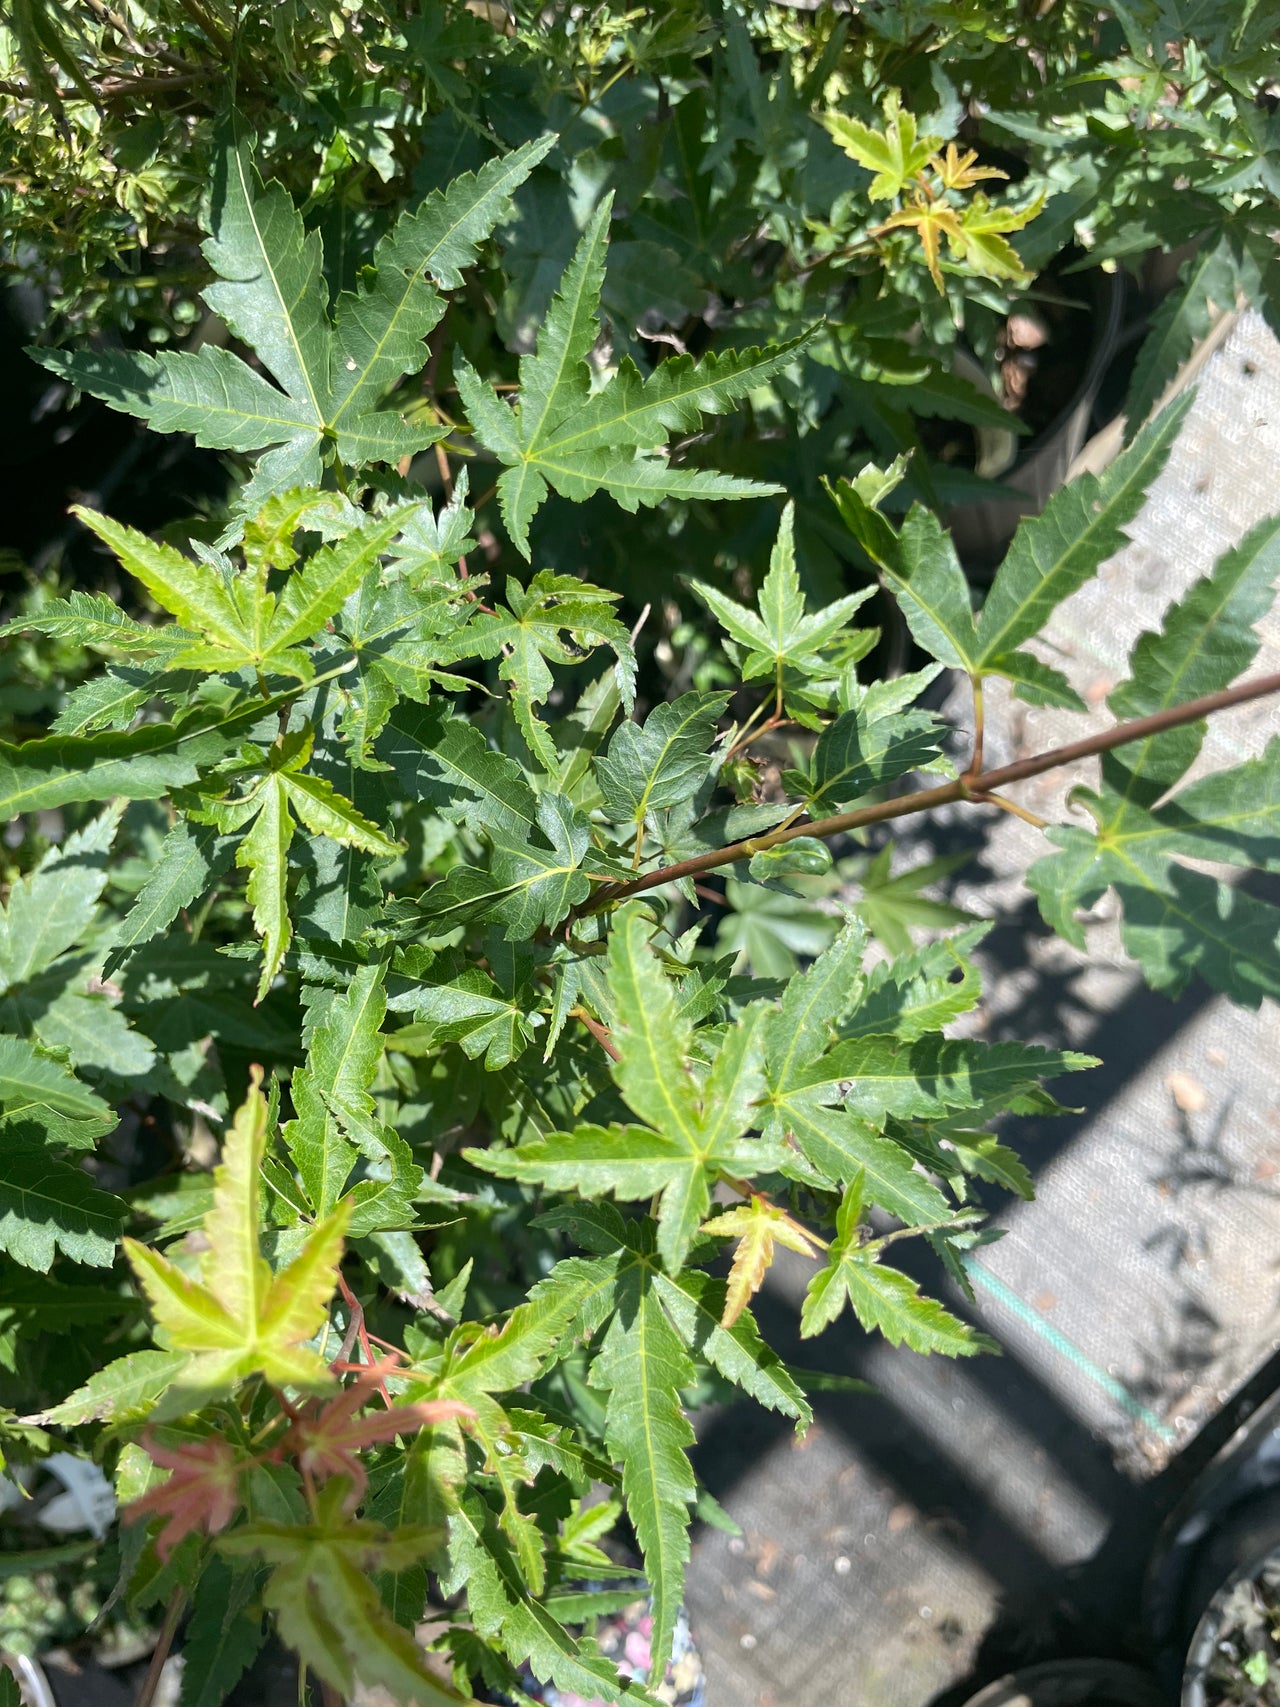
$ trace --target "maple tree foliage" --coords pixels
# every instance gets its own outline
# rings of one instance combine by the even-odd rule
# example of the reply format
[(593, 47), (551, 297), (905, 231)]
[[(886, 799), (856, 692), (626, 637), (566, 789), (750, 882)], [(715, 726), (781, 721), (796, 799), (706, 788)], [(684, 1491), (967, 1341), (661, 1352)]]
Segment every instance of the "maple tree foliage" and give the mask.
[[(48, 734), (0, 747), (5, 818), (64, 810), (72, 831), (10, 885), (0, 921), (0, 1250), (17, 1342), (43, 1309), (97, 1340), (16, 1428), (59, 1431), (102, 1452), (126, 1516), (121, 1594), (189, 1616), (184, 1707), (217, 1707), (271, 1626), (333, 1692), (373, 1684), (426, 1707), (520, 1687), (524, 1670), (579, 1698), (653, 1707), (677, 1626), (698, 1496), (687, 1397), (711, 1382), (808, 1426), (807, 1382), (765, 1341), (751, 1306), (784, 1250), (806, 1266), (801, 1336), (844, 1323), (921, 1355), (980, 1355), (966, 1270), (992, 1190), (1032, 1193), (1001, 1119), (1062, 1111), (1048, 1086), (1097, 1064), (1078, 1051), (972, 1035), (986, 923), (925, 892), (949, 867), (895, 873), (890, 847), (833, 873), (839, 837), (939, 803), (984, 814), (1060, 751), (988, 772), (930, 706), (936, 676), (1005, 680), (1025, 702), (1084, 709), (1035, 645), (1049, 615), (1116, 551), (1175, 441), (1185, 404), (1150, 421), (1104, 473), (1072, 483), (1021, 526), (980, 605), (933, 510), (897, 508), (906, 468), (869, 466), (831, 488), (827, 521), (868, 582), (825, 603), (807, 591), (797, 510), (782, 504), (758, 588), (707, 571), (680, 595), (711, 622), (664, 699), (613, 589), (545, 564), (490, 584), (462, 453), (483, 452), (512, 544), (528, 557), (544, 504), (769, 500), (772, 484), (689, 460), (684, 439), (785, 373), (798, 344), (651, 362), (601, 344), (610, 210), (589, 216), (541, 326), (501, 391), (453, 352), (461, 413), (446, 425), (383, 406), (481, 263), (482, 247), (544, 154), (536, 141), (443, 188), (390, 226), (354, 287), (329, 304), (320, 239), (240, 142), (221, 153), (209, 211), (210, 300), (258, 365), (234, 353), (58, 356), (50, 364), (151, 423), (257, 457), (232, 515), (180, 548), (84, 507), (78, 515), (139, 594), (129, 608), (74, 590), (15, 618), (6, 631), (99, 656)], [(1049, 927), (1080, 942), (1085, 908), (1113, 889), (1127, 949), (1153, 986), (1176, 990), (1193, 971), (1240, 1002), (1280, 994), (1280, 911), (1204, 868), (1276, 866), (1279, 742), (1223, 771), (1196, 770), (1208, 713), (1277, 684), (1246, 680), (1280, 565), (1280, 523), (1257, 525), (1135, 643), (1081, 818), (1044, 828), (1046, 852), (1027, 874)], [(1009, 267), (976, 164), (889, 107), (883, 126), (839, 129), (895, 211)], [(654, 1609), (649, 1683), (621, 1676), (588, 1631), (635, 1576), (597, 1544), (625, 1512)], [(84, 1169), (132, 1098), (163, 1109), (173, 1163), (118, 1197)], [(919, 669), (880, 681), (864, 666), (875, 637), (857, 621), (874, 576), (896, 600), (922, 657)], [(449, 481), (434, 500), (396, 465), (436, 443)], [(907, 1238), (938, 1257), (932, 1285), (896, 1266)], [(756, 762), (782, 730), (792, 755), (763, 782)]]

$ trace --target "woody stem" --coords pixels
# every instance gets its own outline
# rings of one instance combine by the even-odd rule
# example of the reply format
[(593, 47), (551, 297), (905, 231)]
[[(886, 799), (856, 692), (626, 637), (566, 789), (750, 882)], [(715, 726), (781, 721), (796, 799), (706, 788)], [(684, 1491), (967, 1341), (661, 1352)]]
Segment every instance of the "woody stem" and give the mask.
[(962, 800), (980, 804), (997, 789), (1200, 720), (1215, 712), (1280, 692), (1280, 676), (1277, 672), (1145, 717), (1136, 719), (1034, 756), (978, 774), (970, 773), (940, 785), (814, 821), (803, 818), (768, 833), (662, 867), (628, 880), (601, 885), (579, 912), (589, 914), (666, 883), (714, 870), (801, 836), (828, 838), (877, 822), (915, 814)]

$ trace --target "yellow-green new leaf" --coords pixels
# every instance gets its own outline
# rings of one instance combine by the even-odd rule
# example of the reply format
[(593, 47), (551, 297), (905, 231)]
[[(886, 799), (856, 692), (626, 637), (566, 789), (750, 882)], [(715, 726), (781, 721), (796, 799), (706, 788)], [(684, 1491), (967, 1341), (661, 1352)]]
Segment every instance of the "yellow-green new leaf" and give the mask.
[(267, 1105), (257, 1077), (227, 1136), (223, 1162), (215, 1171), (213, 1204), (201, 1226), (206, 1244), (198, 1280), (190, 1278), (156, 1250), (128, 1238), (125, 1251), (170, 1348), (191, 1354), (176, 1383), (177, 1394), (223, 1392), (248, 1375), (259, 1373), (276, 1386), (323, 1387), (331, 1378), (323, 1359), (304, 1343), (317, 1335), (326, 1321), (326, 1307), (335, 1285), (347, 1213), (345, 1204), (314, 1228), (293, 1260), (274, 1275), (260, 1251), (260, 1182), (267, 1136)]
[(712, 1236), (737, 1239), (721, 1321), (722, 1327), (731, 1329), (762, 1284), (774, 1258), (775, 1246), (780, 1244), (804, 1257), (813, 1258), (823, 1244), (786, 1212), (754, 1194), (750, 1202), (705, 1221), (700, 1230)]

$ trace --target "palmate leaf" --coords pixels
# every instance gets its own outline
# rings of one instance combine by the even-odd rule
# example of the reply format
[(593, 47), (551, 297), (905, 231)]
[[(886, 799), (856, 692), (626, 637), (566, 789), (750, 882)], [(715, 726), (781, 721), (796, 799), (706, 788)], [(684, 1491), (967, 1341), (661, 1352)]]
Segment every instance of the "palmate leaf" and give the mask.
[(228, 832), (248, 825), (236, 848), (235, 863), (249, 872), (246, 891), (255, 927), (263, 941), (263, 960), (256, 1000), (264, 999), (292, 941), (293, 930), (289, 907), (289, 855), (297, 822), (316, 835), (371, 855), (388, 858), (398, 853), (397, 845), (365, 817), (324, 778), (304, 770), (312, 752), (313, 732), (307, 725), (300, 731), (278, 738), (266, 757), (266, 772), (244, 795), (200, 809), (220, 828)]
[(967, 855), (947, 856), (892, 874), (893, 845), (889, 843), (868, 863), (859, 876), (861, 899), (853, 905), (876, 937), (896, 957), (909, 953), (913, 945), (910, 927), (941, 928), (969, 921), (973, 916), (955, 905), (925, 896), (921, 892), (969, 862)]
[(220, 1550), (233, 1557), (262, 1556), (272, 1568), (262, 1592), (262, 1604), (275, 1615), (280, 1635), (324, 1681), (350, 1699), (358, 1682), (387, 1690), (395, 1700), (423, 1707), (458, 1707), (465, 1699), (429, 1671), (413, 1635), (393, 1621), (383, 1604), (371, 1572), (405, 1569), (436, 1544), (434, 1533), (404, 1526), (390, 1533), (371, 1523), (352, 1519), (342, 1504), (348, 1487), (342, 1478), (332, 1479), (316, 1496), (315, 1520), (309, 1525), (262, 1523), (244, 1525), (219, 1540)]
[(721, 1326), (732, 1327), (750, 1300), (760, 1288), (772, 1263), (777, 1245), (782, 1245), (805, 1257), (816, 1256), (817, 1246), (813, 1237), (783, 1209), (754, 1194), (748, 1203), (723, 1212), (703, 1224), (701, 1231), (712, 1237), (731, 1238), (736, 1240)]
[[(927, 1225), (946, 1219), (947, 1199), (916, 1165), (910, 1151), (883, 1130), (889, 1118), (929, 1119), (956, 1108), (975, 1108), (1035, 1084), (1040, 1077), (1094, 1065), (1092, 1057), (944, 1038), (933, 1028), (972, 1005), (979, 993), (977, 976), (963, 955), (986, 927), (904, 959), (902, 983), (894, 979), (892, 964), (863, 975), (864, 930), (853, 921), (804, 974), (791, 981), (779, 1009), (767, 1020), (764, 1033), (767, 1092), (759, 1117), (766, 1136), (790, 1139), (820, 1175), (841, 1186), (859, 1179), (867, 1197), (909, 1225)], [(958, 987), (948, 977), (958, 969), (963, 975)], [(867, 1025), (881, 1028), (868, 1036)]]
[(877, 130), (844, 114), (832, 113), (825, 115), (823, 121), (834, 141), (864, 169), (875, 174), (867, 192), (872, 200), (891, 200), (924, 170), (944, 140), (941, 136), (918, 134), (916, 118), (909, 110), (903, 110), (897, 91), (891, 91), (884, 104), (885, 123), (883, 130)]
[(880, 1263), (878, 1246), (861, 1244), (862, 1181), (856, 1177), (844, 1197), (837, 1218), (837, 1236), (830, 1248), (827, 1265), (809, 1282), (801, 1317), (801, 1335), (811, 1337), (835, 1320), (847, 1302), (867, 1330), (879, 1330), (892, 1345), (905, 1344), (917, 1352), (964, 1356), (997, 1349), (992, 1342), (946, 1311), (939, 1303), (922, 1295), (911, 1277)]
[(190, 432), (200, 445), (242, 452), (266, 451), (242, 500), (250, 510), (272, 493), (319, 483), (324, 457), (333, 451), (347, 465), (395, 461), (441, 438), (446, 429), (431, 423), (407, 424), (400, 415), (377, 406), (390, 387), (425, 360), (424, 340), (445, 306), (435, 286), (453, 287), (504, 213), (513, 192), (555, 141), (546, 136), (482, 167), (404, 214), (376, 249), (373, 284), (340, 298), (330, 320), (319, 234), (307, 234), (287, 192), (278, 183), (263, 187), (255, 175), (248, 143), (227, 144), (218, 155), (205, 253), (217, 276), (204, 298), (238, 338), (254, 350), (277, 384), (262, 377), (229, 350), (206, 344), (195, 354), (31, 352), (48, 369), (163, 432)]
[(543, 1183), (553, 1189), (572, 1189), (589, 1198), (611, 1193), (623, 1200), (639, 1200), (660, 1192), (658, 1249), (669, 1272), (679, 1271), (709, 1206), (711, 1185), (720, 1170), (740, 1176), (787, 1166), (786, 1147), (746, 1136), (754, 1121), (753, 1104), (761, 1089), (761, 1009), (748, 1010), (725, 1037), (705, 1078), (695, 1073), (689, 1060), (691, 1026), (678, 1010), (673, 987), (663, 975), (648, 945), (649, 927), (634, 904), (618, 911), (609, 944), (608, 975), (618, 1025), (614, 1035), (621, 1057), (611, 1070), (626, 1103), (647, 1125), (609, 1128), (587, 1125), (509, 1150), (469, 1150), (465, 1154), (479, 1166), (504, 1177)]
[(806, 770), (784, 772), (784, 785), (804, 798), (809, 815), (817, 819), (914, 770), (936, 768), (942, 759), (941, 741), (946, 729), (930, 712), (918, 710), (883, 712), (873, 701), (844, 712), (821, 732)]
[(1042, 630), (1052, 612), (1128, 540), (1124, 529), (1137, 513), (1152, 482), (1164, 467), (1191, 399), (1189, 393), (1165, 410), (1100, 476), (1084, 475), (1053, 495), (1042, 513), (1022, 521), (975, 623), (967, 582), (951, 539), (933, 513), (916, 503), (896, 532), (875, 507), (901, 472), (870, 469), (856, 482), (841, 480), (830, 492), (848, 528), (889, 581), (915, 639), (934, 658), (977, 679), (989, 674), (1008, 677), (1021, 697), (1033, 702), (1083, 709), (1083, 704), (1062, 675), (1019, 647)]
[(651, 812), (676, 806), (693, 796), (708, 774), (717, 725), (730, 697), (724, 693), (701, 693), (694, 691), (654, 707), (642, 725), (626, 720), (615, 731), (605, 755), (595, 761), (594, 771), (608, 813), (618, 822), (642, 826)]
[(522, 1573), (535, 1594), (545, 1587), (544, 1539), (535, 1521), (519, 1508), (520, 1485), (532, 1482), (543, 1461), (529, 1462), (513, 1450), (506, 1411), (493, 1395), (515, 1389), (534, 1378), (555, 1354), (570, 1323), (583, 1316), (594, 1325), (599, 1321), (612, 1293), (612, 1277), (590, 1264), (572, 1260), (560, 1263), (511, 1314), (501, 1328), (486, 1332), (475, 1322), (455, 1330), (438, 1353), (429, 1358), (419, 1357), (407, 1373), (416, 1383), (410, 1395), (464, 1406), (472, 1414), (468, 1427), (486, 1455), (486, 1468), (497, 1480), (503, 1498), (502, 1526), (514, 1546)]
[(871, 587), (837, 600), (816, 613), (806, 614), (806, 603), (795, 562), (794, 533), (794, 503), (786, 504), (766, 575), (757, 600), (757, 612), (750, 611), (705, 582), (690, 580), (690, 588), (729, 633), (744, 682), (763, 677), (772, 680), (781, 695), (786, 671), (791, 670), (806, 678), (830, 674), (832, 666), (825, 655), (852, 615), (875, 591)]
[(452, 658), (501, 656), (499, 674), (510, 684), (512, 708), (533, 755), (547, 772), (554, 772), (561, 761), (547, 727), (537, 715), (537, 707), (545, 702), (553, 687), (550, 663), (578, 663), (594, 646), (610, 646), (617, 659), (616, 676), (622, 701), (628, 713), (633, 705), (636, 662), (628, 630), (611, 612), (619, 594), (592, 586), (574, 577), (543, 569), (523, 589), (513, 576), (505, 584), (506, 603), (473, 617), (455, 646), (441, 647), (439, 661), (447, 664)]
[(506, 467), (498, 482), (499, 500), (508, 534), (526, 558), (530, 556), (529, 526), (551, 489), (579, 502), (604, 489), (628, 512), (673, 497), (734, 498), (772, 493), (777, 487), (714, 472), (674, 467), (658, 452), (673, 433), (696, 429), (704, 416), (722, 413), (751, 390), (768, 382), (794, 359), (802, 339), (769, 351), (751, 350), (701, 358), (678, 357), (660, 364), (646, 379), (627, 358), (604, 386), (594, 393), (588, 358), (600, 335), (598, 310), (607, 246), (611, 196), (601, 202), (583, 234), (544, 319), (534, 351), (521, 358), (519, 403), (513, 412), (460, 354), (454, 357), (455, 378), (475, 436)]
[(276, 1386), (324, 1387), (333, 1379), (319, 1354), (303, 1346), (323, 1325), (336, 1277), (347, 1213), (343, 1205), (314, 1227), (293, 1260), (274, 1274), (259, 1251), (260, 1183), (267, 1136), (267, 1103), (256, 1080), (227, 1135), (222, 1165), (215, 1171), (213, 1206), (202, 1222), (207, 1248), (201, 1260), (201, 1280), (192, 1280), (154, 1249), (127, 1238), (125, 1252), (171, 1349), (190, 1354), (165, 1401), (166, 1414), (177, 1414), (231, 1388), (239, 1380), (257, 1371)]
[(415, 997), (413, 1011), (424, 1031), (391, 1033), (386, 1047), (408, 1053), (422, 1047), (431, 1051), (444, 1042), (456, 1042), (470, 1059), (484, 1058), (486, 1069), (496, 1072), (521, 1055), (536, 1034), (528, 1014), (537, 998), (530, 990), (528, 1004), (519, 999), (521, 992), (507, 993), (481, 967), (467, 967), (447, 982), (424, 984)]
[[(1078, 790), (1074, 796), (1096, 820), (1096, 832), (1065, 824), (1047, 832), (1060, 851), (1035, 863), (1027, 875), (1047, 922), (1069, 940), (1082, 946), (1085, 934), (1076, 914), (1112, 886), (1121, 902), (1123, 940), (1153, 986), (1176, 994), (1196, 974), (1249, 1007), (1280, 990), (1280, 909), (1178, 863), (1178, 855), (1275, 870), (1274, 835), (1280, 820), (1280, 743), (1271, 742), (1262, 755), (1233, 769), (1205, 776), (1169, 796), (1200, 752), (1204, 723), (1164, 732), (1103, 757), (1100, 790)], [(1223, 688), (1248, 666), (1260, 644), (1253, 626), (1270, 608), (1280, 565), (1280, 518), (1260, 522), (1167, 612), (1160, 632), (1141, 635), (1130, 656), (1131, 678), (1114, 691), (1108, 705), (1120, 717), (1142, 716)]]
[(536, 799), (533, 834), (526, 835), (497, 826), (483, 826), (493, 851), (489, 870), (459, 865), (425, 893), (418, 904), (437, 932), (446, 933), (467, 919), (490, 918), (503, 924), (508, 941), (527, 941), (541, 925), (554, 926), (590, 893), (590, 882), (581, 868), (590, 846), (590, 833), (586, 822), (563, 796), (546, 792)]
[[(306, 679), (313, 673), (310, 659), (300, 648), (312, 641), (374, 566), (419, 507), (411, 504), (359, 522), (289, 575), (278, 597), (267, 589), (267, 569), (293, 566), (294, 554), (248, 536), (250, 572), (233, 577), (209, 561), (192, 559), (94, 511), (76, 507), (78, 517), (111, 548), (124, 568), (145, 586), (154, 599), (201, 637), (181, 646), (167, 662), (169, 668), (232, 672), (248, 667), (259, 673), (286, 673)], [(267, 514), (287, 498), (289, 525), (282, 530), (285, 543), (322, 495), (302, 492), (278, 496), (252, 519), (260, 535)]]

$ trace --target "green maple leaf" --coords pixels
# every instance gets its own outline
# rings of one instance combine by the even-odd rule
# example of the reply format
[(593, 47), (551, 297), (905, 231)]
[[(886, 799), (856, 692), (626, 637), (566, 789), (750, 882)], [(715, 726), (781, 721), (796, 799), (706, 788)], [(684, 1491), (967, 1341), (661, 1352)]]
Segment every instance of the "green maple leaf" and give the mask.
[(553, 926), (590, 894), (590, 881), (581, 868), (591, 846), (588, 823), (563, 796), (548, 792), (535, 798), (532, 834), (510, 829), (499, 823), (480, 823), (492, 849), (490, 868), (456, 867), (421, 898), (420, 908), (439, 930), (448, 931), (464, 919), (486, 917), (503, 923), (508, 941), (527, 941), (541, 925)]
[(943, 768), (941, 741), (945, 728), (927, 710), (897, 710), (896, 696), (879, 694), (873, 689), (859, 695), (859, 701), (822, 730), (805, 770), (786, 771), (782, 779), (787, 790), (802, 797), (811, 816), (819, 818), (914, 770)]
[[(246, 537), (247, 573), (233, 575), (230, 565), (192, 559), (102, 515), (77, 506), (79, 518), (110, 546), (121, 563), (192, 635), (166, 660), (166, 668), (226, 672), (252, 667), (260, 675), (275, 672), (309, 679), (314, 667), (304, 649), (366, 577), (418, 507), (408, 504), (379, 517), (367, 517), (288, 576), (278, 596), (267, 588), (268, 571), (293, 565), (293, 554)], [(280, 530), (286, 542), (322, 494), (288, 493), (267, 501), (267, 513), (285, 502), (289, 525)], [(254, 519), (260, 530), (267, 515), (261, 510)]]
[(690, 1060), (691, 1028), (648, 945), (648, 929), (642, 912), (630, 905), (618, 911), (610, 938), (607, 970), (617, 1025), (614, 1037), (621, 1056), (611, 1070), (623, 1098), (646, 1125), (609, 1128), (587, 1125), (506, 1151), (476, 1150), (465, 1152), (479, 1166), (505, 1177), (543, 1183), (553, 1189), (572, 1189), (589, 1198), (610, 1193), (633, 1201), (661, 1193), (658, 1247), (670, 1272), (679, 1271), (710, 1202), (710, 1187), (719, 1171), (748, 1175), (787, 1164), (785, 1148), (746, 1136), (754, 1121), (754, 1104), (761, 1091), (760, 1009), (749, 1010), (725, 1037), (705, 1075)]
[(498, 1071), (520, 1056), (535, 1036), (529, 1015), (539, 999), (527, 985), (510, 991), (500, 986), (490, 974), (480, 967), (468, 966), (446, 980), (425, 983), (414, 993), (413, 1012), (419, 1026), (390, 1034), (386, 1047), (403, 1053), (432, 1052), (445, 1042), (457, 1042), (471, 1060), (483, 1057), (487, 1070)]
[[(969, 989), (948, 997), (947, 969), (966, 968), (962, 948), (940, 943), (917, 959), (906, 957), (901, 984), (882, 969), (863, 974), (864, 931), (854, 920), (804, 974), (790, 981), (779, 1008), (767, 1019), (764, 1032), (767, 1094), (760, 1116), (766, 1137), (790, 1138), (819, 1175), (844, 1187), (859, 1178), (867, 1197), (909, 1225), (930, 1225), (947, 1219), (947, 1201), (930, 1179), (916, 1168), (912, 1152), (884, 1130), (890, 1119), (931, 1119), (1021, 1091), (1042, 1077), (1096, 1065), (1091, 1056), (1036, 1050), (1027, 1046), (946, 1039), (930, 1027), (954, 1016), (978, 997), (976, 975), (967, 979)], [(880, 1033), (866, 1033), (866, 1024), (882, 1026)]]
[[(1122, 904), (1122, 938), (1153, 986), (1176, 994), (1197, 971), (1212, 985), (1251, 1007), (1280, 991), (1280, 909), (1179, 862), (1179, 856), (1275, 870), (1274, 836), (1280, 821), (1280, 742), (1272, 741), (1261, 756), (1170, 792), (1185, 776), (1201, 748), (1205, 726), (1202, 722), (1165, 732), (1103, 756), (1100, 790), (1080, 789), (1072, 796), (1095, 818), (1096, 832), (1065, 824), (1047, 832), (1059, 851), (1035, 863), (1027, 875), (1047, 922), (1070, 941), (1083, 945), (1085, 938), (1076, 914), (1113, 886)], [(1280, 518), (1260, 522), (1167, 612), (1160, 632), (1141, 635), (1130, 656), (1130, 678), (1113, 692), (1108, 703), (1119, 718), (1140, 717), (1225, 687), (1255, 658), (1259, 642), (1254, 626), (1270, 609), (1280, 562)]]
[(207, 1247), (201, 1260), (199, 1280), (190, 1279), (159, 1252), (130, 1238), (124, 1241), (125, 1251), (170, 1348), (189, 1355), (170, 1389), (169, 1410), (191, 1408), (257, 1372), (277, 1386), (313, 1388), (326, 1386), (332, 1378), (321, 1356), (304, 1345), (325, 1326), (347, 1219), (345, 1204), (313, 1228), (289, 1264), (274, 1273), (259, 1251), (260, 1184), (267, 1139), (267, 1103), (255, 1081), (227, 1134), (222, 1163), (215, 1171), (213, 1205), (201, 1224)]
[(513, 711), (535, 758), (552, 775), (561, 760), (546, 726), (537, 715), (537, 707), (545, 702), (554, 685), (550, 663), (576, 664), (593, 648), (605, 644), (617, 657), (616, 677), (623, 704), (629, 713), (633, 703), (636, 663), (629, 633), (609, 609), (621, 595), (544, 569), (524, 589), (514, 577), (508, 577), (504, 589), (507, 602), (472, 619), (452, 652), (456, 657), (501, 655), (500, 674), (510, 685)]
[(847, 1302), (866, 1329), (880, 1331), (892, 1345), (905, 1344), (917, 1352), (967, 1356), (998, 1347), (920, 1292), (916, 1283), (900, 1271), (882, 1265), (878, 1242), (862, 1243), (862, 1180), (855, 1176), (837, 1214), (837, 1236), (830, 1248), (827, 1265), (812, 1278), (807, 1289), (801, 1319), (801, 1334), (809, 1338), (836, 1319)]
[(766, 576), (757, 598), (757, 611), (751, 611), (702, 581), (690, 580), (690, 588), (727, 631), (733, 643), (731, 654), (745, 682), (765, 677), (773, 681), (779, 704), (783, 705), (789, 670), (806, 680), (830, 676), (837, 667), (829, 654), (851, 616), (875, 591), (870, 587), (835, 601), (820, 611), (809, 615), (795, 562), (794, 537), (794, 504), (786, 504)]
[(1052, 496), (1042, 513), (1022, 521), (994, 580), (978, 620), (974, 618), (967, 581), (951, 540), (934, 514), (916, 503), (896, 531), (875, 507), (901, 476), (900, 466), (885, 472), (868, 468), (856, 482), (842, 481), (829, 490), (846, 525), (889, 582), (915, 639), (932, 657), (977, 679), (989, 674), (1008, 678), (1028, 702), (1083, 709), (1083, 702), (1060, 673), (1019, 647), (1041, 631), (1056, 606), (1088, 580), (1126, 541), (1125, 527), (1136, 514), (1150, 485), (1165, 464), (1190, 401), (1190, 393), (1162, 413), (1100, 476), (1084, 475)]
[(506, 530), (526, 559), (530, 555), (529, 526), (551, 489), (578, 502), (603, 489), (628, 512), (674, 497), (737, 498), (774, 493), (778, 487), (709, 471), (675, 467), (659, 452), (673, 433), (696, 430), (704, 416), (724, 413), (733, 403), (783, 370), (793, 360), (803, 338), (775, 349), (667, 359), (645, 378), (627, 357), (606, 384), (593, 392), (589, 356), (600, 335), (598, 308), (604, 272), (611, 197), (606, 197), (590, 220), (547, 311), (533, 352), (521, 357), (519, 403), (513, 411), (461, 355), (454, 357), (455, 378), (476, 439), (506, 467), (497, 485)]
[[(352, 1172), (361, 1153), (376, 1164), (395, 1159), (401, 1148), (406, 1151), (409, 1196), (421, 1185), (422, 1173), (398, 1138), (377, 1122), (371, 1089), (384, 1047), (381, 1029), (386, 1010), (383, 965), (358, 967), (345, 990), (334, 995), (311, 1036), (306, 1065), (294, 1071), (290, 1089), (297, 1117), (284, 1126), (282, 1136), (317, 1217), (330, 1215), (342, 1199)], [(363, 1180), (350, 1192), (348, 1233), (354, 1236), (385, 1226), (404, 1225), (403, 1193), (390, 1193), (374, 1180)]]
[(278, 184), (261, 187), (246, 143), (226, 146), (219, 155), (211, 200), (210, 236), (203, 250), (219, 279), (203, 293), (209, 306), (258, 356), (275, 384), (228, 350), (208, 343), (195, 353), (101, 353), (34, 350), (35, 359), (67, 380), (165, 432), (189, 432), (203, 446), (247, 453), (265, 451), (242, 500), (250, 510), (272, 493), (319, 482), (327, 455), (349, 465), (396, 461), (442, 438), (446, 429), (433, 423), (408, 424), (398, 413), (377, 406), (391, 387), (425, 361), (424, 340), (445, 310), (438, 288), (453, 288), (509, 205), (510, 196), (555, 141), (545, 136), (462, 177), (401, 217), (375, 250), (372, 284), (340, 297), (331, 320), (318, 233), (307, 234), (287, 192)]
[(257, 1000), (262, 1001), (283, 961), (293, 936), (288, 897), (289, 854), (297, 822), (315, 835), (384, 859), (396, 856), (398, 845), (368, 820), (324, 778), (304, 770), (312, 751), (313, 733), (308, 725), (300, 732), (279, 738), (266, 754), (263, 772), (243, 795), (199, 809), (226, 834), (248, 826), (236, 847), (235, 862), (249, 872), (246, 890), (254, 924), (263, 942), (263, 958)]
[(944, 140), (941, 136), (919, 135), (915, 115), (902, 108), (898, 91), (891, 91), (884, 103), (885, 126), (878, 130), (844, 114), (834, 113), (824, 115), (823, 123), (835, 142), (862, 167), (874, 174), (867, 193), (872, 200), (891, 201), (923, 172)]
[(465, 1699), (426, 1668), (425, 1659), (411, 1632), (395, 1623), (385, 1608), (371, 1572), (404, 1570), (437, 1544), (436, 1533), (406, 1525), (389, 1532), (372, 1523), (353, 1519), (343, 1505), (350, 1488), (344, 1478), (334, 1477), (316, 1495), (314, 1521), (308, 1525), (260, 1522), (243, 1525), (218, 1541), (219, 1550), (230, 1557), (260, 1556), (272, 1568), (262, 1591), (262, 1604), (273, 1613), (281, 1636), (326, 1683), (350, 1699), (359, 1683), (387, 1689), (396, 1700), (424, 1707), (458, 1707)]
[(624, 720), (614, 732), (605, 755), (595, 760), (594, 773), (608, 814), (616, 821), (636, 826), (638, 845), (650, 813), (682, 804), (695, 794), (709, 773), (717, 724), (728, 702), (728, 694), (691, 692), (656, 706), (642, 724)]

